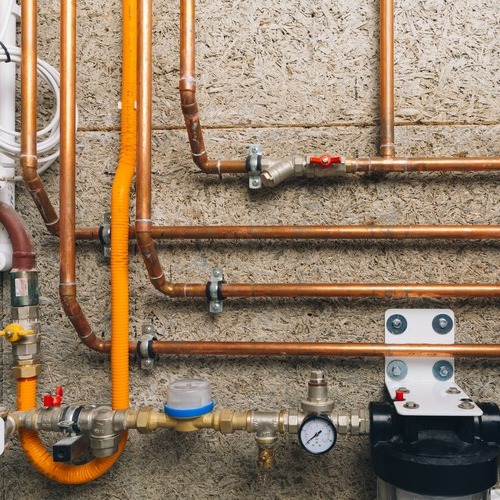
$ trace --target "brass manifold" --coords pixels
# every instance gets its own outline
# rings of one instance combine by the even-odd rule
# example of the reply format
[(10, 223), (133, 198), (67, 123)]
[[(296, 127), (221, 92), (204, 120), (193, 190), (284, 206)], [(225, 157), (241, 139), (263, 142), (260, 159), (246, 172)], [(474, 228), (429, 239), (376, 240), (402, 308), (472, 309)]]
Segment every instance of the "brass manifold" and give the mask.
[[(0, 415), (6, 422), (6, 436), (12, 436), (20, 427), (38, 431), (52, 431), (67, 432), (69, 427), (73, 431), (89, 435), (92, 449), (96, 456), (108, 456), (116, 452), (120, 434), (124, 431), (135, 429), (142, 434), (152, 433), (162, 428), (168, 428), (180, 432), (192, 432), (204, 429), (212, 429), (225, 434), (243, 431), (254, 434), (259, 451), (257, 463), (261, 468), (268, 469), (274, 465), (274, 448), (279, 434), (297, 434), (304, 419), (311, 412), (289, 409), (270, 411), (237, 411), (230, 409), (221, 409), (193, 418), (174, 418), (152, 407), (147, 406), (139, 409), (112, 410), (109, 406), (101, 405), (83, 407), (73, 406), (64, 406), (34, 409), (29, 411), (5, 412)], [(367, 410), (355, 411), (329, 411), (327, 415), (335, 425), (339, 434), (361, 435), (369, 433), (369, 419)], [(70, 415), (78, 415), (75, 421), (67, 422)]]

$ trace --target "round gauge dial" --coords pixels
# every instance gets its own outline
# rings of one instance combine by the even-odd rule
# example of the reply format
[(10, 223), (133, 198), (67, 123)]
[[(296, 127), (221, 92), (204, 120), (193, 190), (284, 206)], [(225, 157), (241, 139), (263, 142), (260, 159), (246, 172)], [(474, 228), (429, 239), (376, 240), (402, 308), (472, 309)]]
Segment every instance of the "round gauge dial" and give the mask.
[(327, 417), (323, 415), (311, 415), (305, 418), (299, 429), (298, 437), (301, 445), (309, 453), (317, 455), (326, 453), (332, 449), (336, 442), (337, 436), (337, 431), (332, 421)]

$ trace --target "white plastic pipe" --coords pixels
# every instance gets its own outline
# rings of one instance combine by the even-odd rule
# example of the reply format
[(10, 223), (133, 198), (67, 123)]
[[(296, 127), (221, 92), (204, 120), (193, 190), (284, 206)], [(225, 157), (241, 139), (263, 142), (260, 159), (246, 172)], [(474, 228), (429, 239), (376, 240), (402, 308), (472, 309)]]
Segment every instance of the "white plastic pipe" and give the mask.
[[(16, 80), (16, 63), (0, 63), (0, 126), (9, 130), (15, 130)], [(16, 11), (18, 7), (15, 2), (8, 0), (1, 0), (0, 5), (0, 40), (7, 48), (16, 46)], [(0, 153), (0, 200), (13, 208), (15, 204), (15, 192), (14, 181), (5, 179), (13, 179), (15, 172), (15, 160)], [(4, 227), (0, 224), (0, 271), (10, 270), (12, 265), (12, 246), (8, 234)], [(0, 130), (0, 136), (8, 140), (13, 139)]]

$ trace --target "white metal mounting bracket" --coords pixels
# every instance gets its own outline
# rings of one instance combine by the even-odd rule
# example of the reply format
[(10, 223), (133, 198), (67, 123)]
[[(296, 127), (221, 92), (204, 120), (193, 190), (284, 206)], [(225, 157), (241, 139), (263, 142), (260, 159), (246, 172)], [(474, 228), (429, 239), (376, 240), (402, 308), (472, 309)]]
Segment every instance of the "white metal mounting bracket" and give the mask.
[[(390, 396), (394, 401), (395, 408), (399, 415), (428, 416), (480, 416), (483, 412), (455, 382), (455, 373), (454, 358), (450, 356), (435, 356), (419, 357), (412, 356), (408, 357), (385, 357), (385, 383)], [(454, 344), (455, 320), (453, 312), (447, 309), (389, 309), (385, 315), (385, 344)]]

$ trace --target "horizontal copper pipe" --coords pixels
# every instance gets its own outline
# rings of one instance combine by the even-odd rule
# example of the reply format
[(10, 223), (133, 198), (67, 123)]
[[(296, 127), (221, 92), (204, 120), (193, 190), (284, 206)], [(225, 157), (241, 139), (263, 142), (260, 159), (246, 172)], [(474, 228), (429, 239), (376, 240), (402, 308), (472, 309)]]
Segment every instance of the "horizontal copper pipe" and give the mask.
[[(389, 284), (367, 283), (305, 283), (291, 284), (285, 283), (247, 284), (233, 284), (223, 283), (220, 288), (223, 298), (238, 297), (336, 297), (369, 298), (443, 297), (452, 298), (479, 297), (486, 298), (500, 297), (500, 284)], [(192, 284), (172, 283), (164, 281), (161, 287), (155, 287), (166, 295), (173, 297), (206, 297), (206, 284)]]
[(445, 239), (500, 239), (500, 225), (456, 226), (421, 226), (172, 226), (157, 226), (152, 228), (152, 236), (156, 239), (292, 239), (414, 239), (420, 238)]
[[(473, 297), (500, 297), (500, 284), (369, 284), (347, 283), (325, 284), (277, 284), (223, 284), (221, 288), (223, 297), (344, 297), (367, 298), (384, 298), (393, 297), (397, 298), (414, 297), (452, 297), (456, 298)], [(194, 292), (198, 290), (195, 285), (191, 285), (185, 289)]]
[(153, 350), (155, 354), (174, 354), (244, 356), (326, 356), (349, 357), (400, 356), (426, 356), (441, 357), (445, 356), (468, 357), (500, 357), (500, 344), (443, 344), (394, 344), (372, 343), (323, 343), (279, 342), (237, 342), (193, 341), (163, 341), (153, 343)]
[(346, 169), (348, 173), (363, 172), (405, 172), (446, 171), (493, 171), (500, 170), (500, 157), (489, 157), (463, 158), (459, 157), (445, 158), (388, 158), (375, 157), (371, 158), (351, 158), (346, 160)]
[[(203, 239), (232, 239), (237, 240), (264, 239), (405, 239), (500, 239), (500, 225), (475, 225), (463, 226), (451, 225), (435, 226), (431, 225), (407, 226), (353, 226), (153, 226), (151, 232), (154, 239), (190, 240)], [(90, 240), (99, 238), (99, 227), (93, 228), (76, 228), (76, 240)], [(128, 235), (131, 239), (135, 238), (135, 226), (130, 226)]]
[[(152, 346), (153, 353), (159, 355), (214, 355), (237, 356), (326, 356), (345, 357), (424, 356), (441, 357), (445, 356), (466, 357), (480, 357), (491, 358), (500, 356), (500, 344), (394, 344), (372, 343), (326, 343), (304, 342), (246, 342), (190, 341), (153, 341)], [(110, 341), (92, 338), (92, 342), (81, 339), (89, 348), (99, 352), (110, 353)], [(129, 354), (138, 355), (138, 342), (130, 341), (129, 346)]]

